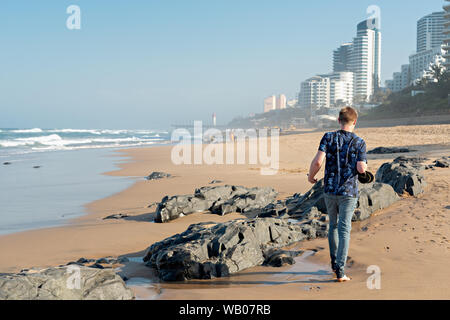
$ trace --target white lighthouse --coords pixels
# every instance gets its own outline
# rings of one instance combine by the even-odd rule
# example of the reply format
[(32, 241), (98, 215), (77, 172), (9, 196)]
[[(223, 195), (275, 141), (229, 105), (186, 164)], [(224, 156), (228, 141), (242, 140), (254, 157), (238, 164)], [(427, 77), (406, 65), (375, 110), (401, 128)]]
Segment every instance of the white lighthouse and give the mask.
[(212, 117), (213, 123), (214, 128), (216, 125), (216, 115), (217, 114), (213, 113)]

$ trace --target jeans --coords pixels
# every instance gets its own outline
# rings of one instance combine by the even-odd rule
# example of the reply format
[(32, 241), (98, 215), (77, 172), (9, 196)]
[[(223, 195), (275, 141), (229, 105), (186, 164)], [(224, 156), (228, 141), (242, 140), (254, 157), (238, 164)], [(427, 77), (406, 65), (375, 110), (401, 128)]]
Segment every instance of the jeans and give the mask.
[(332, 269), (336, 272), (337, 277), (340, 278), (345, 274), (344, 272), (345, 264), (347, 257), (350, 239), (351, 225), (351, 220), (358, 201), (357, 197), (335, 195), (325, 194), (325, 202), (329, 219), (329, 230), (328, 237)]

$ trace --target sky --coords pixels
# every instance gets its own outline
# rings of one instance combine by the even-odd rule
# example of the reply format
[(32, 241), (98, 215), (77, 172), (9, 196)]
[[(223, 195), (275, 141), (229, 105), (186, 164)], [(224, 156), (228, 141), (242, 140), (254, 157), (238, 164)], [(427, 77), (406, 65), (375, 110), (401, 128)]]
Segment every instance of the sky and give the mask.
[[(0, 128), (72, 128), (167, 129), (172, 124), (186, 124), (198, 119), (210, 123), (212, 113), (216, 112), (218, 124), (225, 124), (235, 117), (262, 112), (264, 98), (273, 94), (285, 93), (289, 100), (297, 96), (301, 82), (313, 75), (332, 71), (332, 52), (342, 43), (351, 41), (355, 35), (357, 23), (368, 17), (366, 10), (372, 4), (381, 8), (382, 56), (382, 83), (408, 61), (408, 56), (416, 51), (416, 20), (427, 14), (442, 10), (443, 0), (348, 0), (344, 1), (264, 0), (136, 0), (124, 1), (90, 0), (50, 1), (0, 0)], [(81, 28), (76, 30), (67, 29), (66, 22), (70, 15), (66, 11), (70, 5), (78, 5), (81, 11)]]

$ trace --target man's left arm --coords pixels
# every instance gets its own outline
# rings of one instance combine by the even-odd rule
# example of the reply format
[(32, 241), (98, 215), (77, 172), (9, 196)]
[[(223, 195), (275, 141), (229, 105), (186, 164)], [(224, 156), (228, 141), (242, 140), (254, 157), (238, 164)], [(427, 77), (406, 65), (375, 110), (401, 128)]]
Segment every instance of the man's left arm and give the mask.
[(362, 174), (367, 170), (367, 163), (366, 148), (366, 144), (364, 140), (362, 140), (362, 142), (357, 154), (357, 171)]

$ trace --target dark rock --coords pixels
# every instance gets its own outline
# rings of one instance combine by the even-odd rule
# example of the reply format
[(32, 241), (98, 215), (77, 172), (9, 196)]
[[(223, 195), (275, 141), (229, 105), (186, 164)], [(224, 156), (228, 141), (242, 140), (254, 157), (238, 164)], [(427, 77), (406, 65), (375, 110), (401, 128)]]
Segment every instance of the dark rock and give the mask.
[(110, 219), (122, 219), (128, 217), (129, 217), (129, 215), (121, 213), (117, 214), (110, 215), (108, 216), (103, 218), (103, 220)]
[(98, 263), (93, 263), (95, 264), (88, 266), (91, 268), (104, 269), (104, 265), (103, 267), (102, 265)]
[(130, 261), (129, 260), (127, 257), (121, 257), (117, 259), (117, 263), (121, 263), (122, 264)]
[(148, 176), (145, 178), (148, 180), (156, 180), (160, 179), (167, 178), (171, 177), (171, 174), (162, 172), (153, 172)]
[(33, 166), (34, 170), (35, 169), (41, 168), (41, 166)]
[(82, 257), (83, 258), (78, 259), (77, 262), (78, 263), (83, 264), (91, 262), (91, 261), (87, 259)]
[[(257, 216), (262, 217), (276, 217), (293, 218), (298, 219), (302, 223), (310, 224), (311, 220), (317, 220), (322, 223), (328, 222), (328, 218), (324, 198), (323, 187), (323, 180), (319, 180), (312, 189), (302, 196), (287, 198), (290, 200), (280, 201), (275, 204), (271, 204), (260, 210)], [(373, 213), (378, 210), (385, 208), (389, 206), (399, 199), (393, 188), (389, 185), (381, 183), (372, 183), (364, 185), (360, 184), (359, 199), (353, 218), (354, 221), (367, 219)], [(308, 226), (303, 226), (304, 230), (310, 239), (319, 236), (326, 236), (327, 230)]]
[(264, 265), (268, 266), (277, 267), (282, 267), (282, 266), (295, 264), (295, 262), (294, 257), (298, 256), (304, 252), (302, 251), (290, 251), (278, 249), (274, 248), (276, 249), (269, 249), (268, 251), (264, 252), (265, 262), (264, 260)]
[(76, 266), (71, 265), (67, 266), (51, 268), (38, 271), (28, 272), (17, 274), (0, 275), (0, 300), (128, 300), (133, 299), (133, 293), (125, 284), (121, 277), (112, 270), (103, 270), (81, 266)]
[[(155, 268), (160, 278), (165, 281), (177, 281), (189, 279), (207, 279), (226, 276), (253, 266), (262, 265), (266, 260), (263, 253), (272, 248), (279, 248), (307, 238), (302, 232), (301, 226), (292, 224), (286, 220), (274, 218), (256, 218), (254, 219), (239, 219), (212, 225), (205, 223), (190, 225), (186, 231), (156, 243), (148, 248), (144, 257), (147, 266)], [(280, 256), (280, 260), (287, 262), (290, 260)]]
[(96, 264), (108, 264), (110, 263), (109, 259), (105, 258), (100, 258), (96, 260)]
[(440, 159), (438, 159), (434, 161), (434, 165), (435, 167), (446, 168), (450, 167), (450, 157), (443, 157)]
[(413, 150), (406, 148), (390, 147), (392, 148), (381, 147), (377, 147), (379, 148), (376, 148), (367, 152), (367, 154), (383, 154), (402, 153), (406, 153), (415, 151), (417, 150)]
[(224, 182), (221, 180), (211, 180), (213, 181), (209, 182), (209, 184), (216, 184)]
[(419, 194), (424, 192), (424, 188), (426, 184), (422, 171), (426, 167), (421, 163), (428, 159), (416, 157), (409, 158), (401, 156), (397, 158), (392, 162), (383, 164), (378, 170), (376, 174), (376, 181), (391, 185), (397, 193), (401, 195), (406, 192), (413, 196), (417, 196)]
[(215, 214), (223, 215), (234, 212), (246, 213), (263, 208), (275, 200), (277, 193), (274, 189), (268, 187), (262, 188), (247, 188), (239, 186), (224, 185), (226, 186), (206, 186), (195, 190), (194, 195), (179, 195), (171, 197), (165, 196), (157, 206), (155, 222), (167, 222), (175, 219), (179, 217), (197, 212), (204, 212), (208, 211)]
[(353, 216), (352, 221), (359, 221), (364, 220), (370, 217), (373, 213), (377, 211), (388, 207), (400, 199), (391, 185), (386, 184), (377, 182), (370, 185), (361, 187), (359, 195), (358, 204)]
[(13, 163), (9, 162), (3, 162), (3, 165), (10, 165)]

